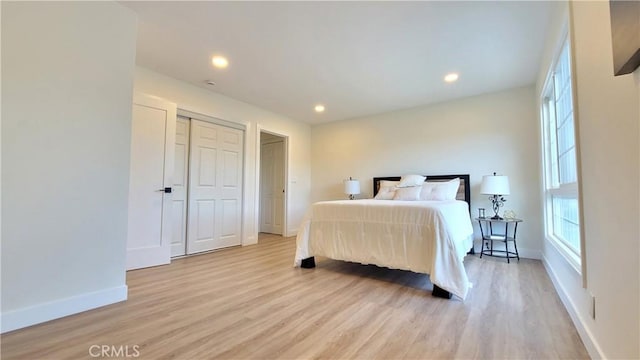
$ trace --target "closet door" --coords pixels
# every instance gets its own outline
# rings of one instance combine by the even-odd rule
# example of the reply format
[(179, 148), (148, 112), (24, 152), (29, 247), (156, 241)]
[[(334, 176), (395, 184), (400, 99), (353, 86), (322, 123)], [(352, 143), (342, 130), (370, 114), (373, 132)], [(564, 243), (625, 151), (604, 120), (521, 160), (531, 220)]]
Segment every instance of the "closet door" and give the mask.
[(242, 177), (243, 149), (243, 131), (193, 119), (191, 119), (191, 128), (190, 146), (191, 152), (189, 178), (189, 193), (187, 239), (187, 253), (189, 254), (241, 244)]
[(171, 256), (180, 256), (186, 254), (186, 238), (187, 216), (187, 196), (188, 184), (189, 162), (189, 151), (190, 123), (189, 119), (179, 116), (176, 123), (175, 155), (172, 212)]

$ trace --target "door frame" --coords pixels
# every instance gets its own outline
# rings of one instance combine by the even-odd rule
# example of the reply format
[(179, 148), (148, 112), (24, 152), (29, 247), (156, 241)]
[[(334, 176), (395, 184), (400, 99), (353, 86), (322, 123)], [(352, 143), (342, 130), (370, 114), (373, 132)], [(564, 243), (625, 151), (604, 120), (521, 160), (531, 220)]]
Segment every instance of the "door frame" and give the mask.
[[(186, 256), (187, 238), (188, 205), (189, 177), (190, 147), (190, 135), (191, 119), (177, 114), (176, 117), (176, 142), (178, 137), (177, 132), (178, 126), (180, 119), (186, 119), (186, 134), (185, 134), (187, 142), (185, 150), (186, 154), (186, 174), (184, 174), (184, 194), (183, 215), (182, 224), (179, 225), (184, 230), (182, 235), (183, 239), (180, 254), (176, 255), (173, 254), (173, 242), (171, 245), (171, 257), (172, 259)], [(174, 197), (172, 200), (175, 204), (176, 189), (175, 182), (176, 181), (175, 176), (177, 170), (174, 165), (174, 184), (172, 186), (173, 190), (172, 193)], [(174, 151), (174, 164), (177, 159), (177, 155)], [(177, 224), (171, 224), (175, 226)]]
[(261, 171), (261, 134), (263, 132), (283, 138), (284, 172), (284, 186), (285, 190), (283, 202), (283, 237), (293, 236), (289, 234), (288, 225), (288, 214), (289, 192), (289, 135), (281, 133), (275, 130), (272, 130), (260, 124), (257, 124), (256, 131), (256, 166), (255, 170), (257, 180), (255, 189), (256, 193), (256, 199), (257, 203), (255, 207), (254, 224), (256, 231), (256, 237), (259, 232), (260, 226), (260, 203)]

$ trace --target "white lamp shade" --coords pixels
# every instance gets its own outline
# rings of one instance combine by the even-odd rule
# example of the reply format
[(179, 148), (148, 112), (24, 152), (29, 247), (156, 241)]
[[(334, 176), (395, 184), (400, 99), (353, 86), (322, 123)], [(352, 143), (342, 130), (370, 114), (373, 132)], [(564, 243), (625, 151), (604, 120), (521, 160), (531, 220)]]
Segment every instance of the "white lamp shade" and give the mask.
[(345, 180), (344, 183), (344, 193), (348, 195), (353, 195), (360, 194), (360, 184), (358, 180)]
[(481, 188), (481, 194), (496, 195), (510, 195), (510, 190), (508, 176), (492, 175), (484, 175), (483, 178)]

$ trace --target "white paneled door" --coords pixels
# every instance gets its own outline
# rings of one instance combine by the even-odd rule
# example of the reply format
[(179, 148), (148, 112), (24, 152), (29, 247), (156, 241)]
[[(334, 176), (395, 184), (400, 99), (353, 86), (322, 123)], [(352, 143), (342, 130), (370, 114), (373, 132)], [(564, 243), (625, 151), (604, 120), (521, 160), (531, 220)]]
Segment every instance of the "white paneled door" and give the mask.
[(175, 156), (175, 161), (173, 183), (172, 222), (171, 251), (171, 256), (180, 256), (186, 254), (187, 200), (189, 164), (189, 153), (190, 121), (188, 118), (178, 117), (176, 123)]
[(285, 176), (284, 171), (284, 141), (261, 144), (260, 179), (261, 183), (260, 190), (261, 201), (260, 216), (261, 220), (260, 225), (260, 232), (283, 235), (284, 194), (285, 187), (284, 180)]
[(241, 225), (243, 166), (243, 144), (244, 140), (243, 131), (207, 122), (191, 119), (189, 180), (187, 241), (187, 253), (191, 254), (241, 244)]
[(141, 94), (135, 94), (132, 115), (131, 151), (127, 251), (127, 270), (170, 263), (171, 207), (172, 203), (171, 188), (173, 172), (176, 111), (175, 104)]

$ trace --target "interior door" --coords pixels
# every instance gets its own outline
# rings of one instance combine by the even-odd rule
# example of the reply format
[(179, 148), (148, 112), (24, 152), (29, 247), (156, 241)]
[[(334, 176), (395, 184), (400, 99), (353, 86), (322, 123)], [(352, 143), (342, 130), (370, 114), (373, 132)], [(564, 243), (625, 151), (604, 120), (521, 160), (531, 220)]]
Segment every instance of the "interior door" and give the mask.
[(260, 178), (261, 184), (261, 209), (260, 216), (261, 220), (260, 227), (261, 232), (276, 234), (283, 234), (284, 192), (284, 145), (283, 141), (276, 142), (263, 144), (261, 147), (261, 160), (260, 164), (261, 172)]
[(191, 254), (241, 244), (242, 179), (243, 149), (244, 136), (243, 131), (193, 119), (191, 125), (190, 147), (191, 151), (189, 178), (187, 241), (187, 253)]
[(273, 232), (273, 181), (273, 162), (274, 152), (271, 144), (261, 144), (260, 161), (260, 232), (269, 233)]
[(274, 178), (273, 183), (274, 184), (273, 191), (273, 214), (274, 212), (273, 221), (273, 234), (283, 234), (284, 203), (285, 187), (284, 178), (285, 180), (284, 165), (284, 159), (285, 155), (284, 148), (284, 142), (282, 141), (274, 143), (274, 151), (273, 174)]
[(172, 221), (171, 256), (180, 256), (186, 254), (187, 211), (188, 171), (189, 173), (189, 157), (190, 119), (179, 116), (176, 122), (175, 157), (175, 161), (173, 182)]
[(170, 263), (171, 207), (171, 198), (170, 187), (172, 183), (174, 156), (174, 147), (176, 116), (176, 104), (141, 94), (134, 94), (132, 117), (131, 150), (127, 250), (127, 266), (128, 270)]

